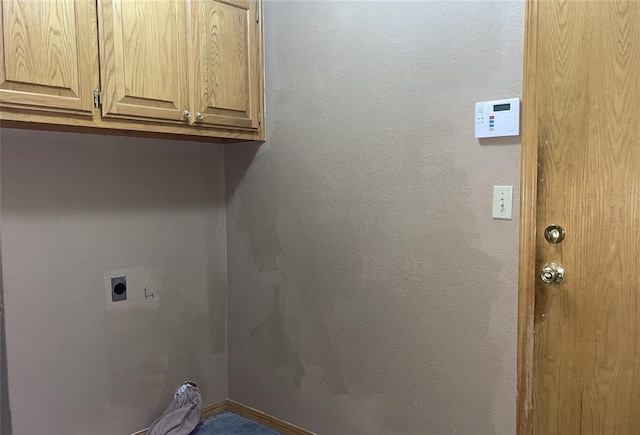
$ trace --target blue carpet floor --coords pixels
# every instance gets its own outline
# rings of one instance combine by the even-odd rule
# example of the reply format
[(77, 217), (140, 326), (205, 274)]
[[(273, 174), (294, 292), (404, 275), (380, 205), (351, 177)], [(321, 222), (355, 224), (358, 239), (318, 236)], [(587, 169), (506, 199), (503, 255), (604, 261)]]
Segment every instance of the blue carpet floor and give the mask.
[(208, 419), (194, 430), (190, 435), (279, 435), (283, 435), (280, 433), (246, 418), (231, 412), (225, 412)]

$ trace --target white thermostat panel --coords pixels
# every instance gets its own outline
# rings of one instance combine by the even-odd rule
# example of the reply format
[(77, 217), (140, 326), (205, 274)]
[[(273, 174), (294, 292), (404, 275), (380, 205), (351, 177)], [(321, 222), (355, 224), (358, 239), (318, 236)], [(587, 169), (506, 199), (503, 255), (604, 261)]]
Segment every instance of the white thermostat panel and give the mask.
[(476, 115), (475, 134), (475, 138), (483, 138), (509, 136), (518, 136), (520, 132), (519, 130), (520, 120), (520, 101), (518, 97), (514, 99), (510, 99), (481, 102), (476, 103), (475, 108)]

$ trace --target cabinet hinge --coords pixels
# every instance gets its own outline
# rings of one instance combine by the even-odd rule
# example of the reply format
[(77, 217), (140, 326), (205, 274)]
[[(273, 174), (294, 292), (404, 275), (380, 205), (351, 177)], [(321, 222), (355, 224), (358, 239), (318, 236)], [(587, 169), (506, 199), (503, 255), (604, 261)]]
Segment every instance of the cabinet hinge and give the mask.
[(101, 92), (99, 89), (95, 89), (93, 92), (94, 102), (94, 107), (96, 108), (100, 108), (102, 105), (102, 99)]
[(259, 126), (261, 123), (261, 112), (258, 112), (258, 116), (257, 117)]
[(259, 23), (259, 9), (256, 9), (256, 23)]

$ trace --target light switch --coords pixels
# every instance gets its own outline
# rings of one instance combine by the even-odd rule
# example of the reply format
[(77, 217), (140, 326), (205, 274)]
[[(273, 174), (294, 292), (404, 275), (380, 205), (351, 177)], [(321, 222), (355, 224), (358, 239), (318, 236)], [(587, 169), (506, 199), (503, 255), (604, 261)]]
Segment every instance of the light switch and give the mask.
[(493, 219), (512, 219), (512, 202), (513, 186), (494, 186), (493, 197)]

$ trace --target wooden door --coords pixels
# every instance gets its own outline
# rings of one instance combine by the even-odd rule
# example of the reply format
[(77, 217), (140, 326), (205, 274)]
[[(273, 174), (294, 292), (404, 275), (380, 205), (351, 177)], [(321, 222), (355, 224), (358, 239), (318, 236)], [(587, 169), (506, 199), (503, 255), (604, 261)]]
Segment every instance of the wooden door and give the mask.
[(193, 112), (203, 114), (195, 120), (198, 124), (235, 128), (258, 129), (259, 90), (258, 55), (259, 18), (257, 14), (259, 4), (255, 1), (235, 0), (193, 0), (191, 17), (192, 62), (194, 67), (192, 83), (193, 87)]
[(23, 0), (3, 0), (0, 4), (0, 88), (0, 106), (7, 107), (71, 113), (85, 115), (93, 115), (93, 90), (97, 85), (97, 74), (92, 70), (97, 64), (97, 42), (95, 32), (96, 15), (94, 4), (85, 0), (49, 0), (45, 1)]
[[(519, 432), (544, 435), (593, 434), (640, 434), (640, 2), (635, 0), (585, 1), (556, 1), (530, 2), (528, 10), (525, 94), (525, 130), (529, 131), (523, 145), (523, 254), (526, 258), (529, 245), (535, 248), (535, 261), (521, 263), (524, 291), (521, 295), (521, 361)], [(565, 282), (555, 285), (544, 284), (538, 274), (546, 263), (560, 263), (566, 270)], [(544, 228), (553, 223), (563, 226), (567, 235), (561, 243), (551, 245), (543, 236)], [(531, 268), (536, 271), (531, 297), (534, 302), (530, 320), (526, 290)], [(531, 360), (527, 361), (527, 332), (533, 337)], [(536, 199), (537, 213), (528, 204), (528, 197)], [(528, 178), (534, 171), (537, 156), (537, 180)], [(527, 233), (534, 235), (529, 243)], [(528, 214), (536, 215), (533, 222)]]
[(188, 109), (188, 57), (186, 49), (187, 29), (186, 2), (182, 0), (98, 0), (102, 91), (102, 113), (104, 117), (119, 117), (183, 123), (189, 121), (183, 112)]

